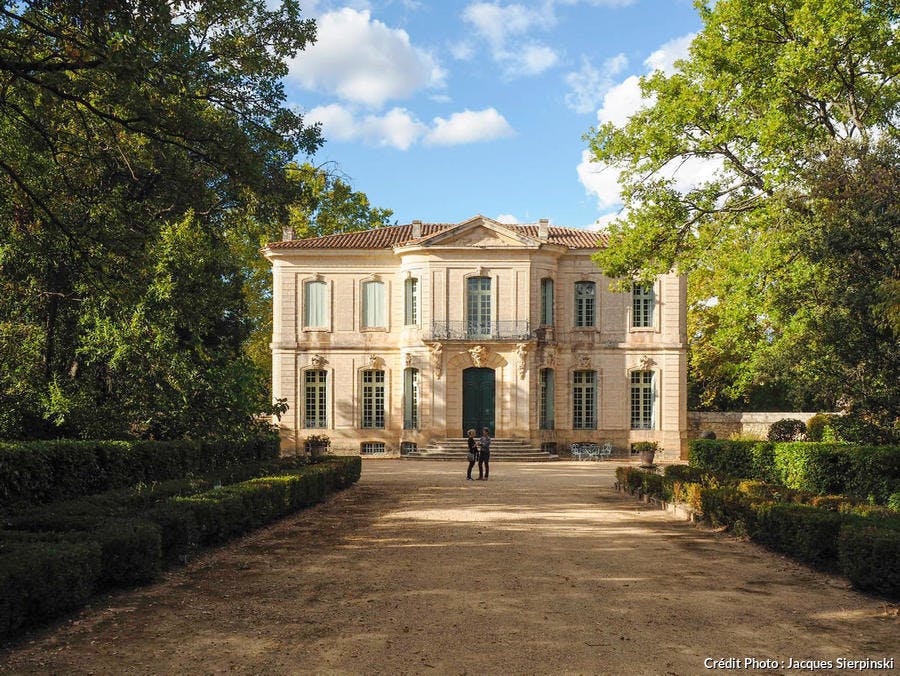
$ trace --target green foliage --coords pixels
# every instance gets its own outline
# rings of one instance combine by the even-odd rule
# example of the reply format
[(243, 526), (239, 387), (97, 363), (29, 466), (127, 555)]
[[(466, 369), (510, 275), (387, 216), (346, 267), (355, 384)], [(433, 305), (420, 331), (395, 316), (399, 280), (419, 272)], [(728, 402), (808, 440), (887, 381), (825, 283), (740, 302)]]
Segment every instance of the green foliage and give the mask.
[[(900, 357), (896, 348), (900, 269), (897, 192), (900, 188), (900, 155), (895, 116), (900, 95), (896, 6), (885, 0), (861, 3), (850, 0), (787, 0), (776, 7), (751, 0), (722, 0), (698, 4), (704, 24), (676, 73), (655, 72), (640, 81), (646, 104), (620, 128), (608, 123), (588, 135), (593, 160), (619, 174), (625, 215), (609, 227), (610, 246), (595, 258), (606, 274), (620, 279), (652, 279), (673, 269), (689, 273), (689, 373), (696, 402), (704, 408), (815, 407), (832, 411), (840, 400), (887, 428), (900, 416)], [(676, 170), (703, 161), (712, 168), (698, 184), (685, 189)]]
[(764, 442), (719, 440), (695, 440), (690, 442), (689, 451), (689, 462), (690, 466), (718, 474), (729, 476), (751, 478), (755, 477), (753, 449), (759, 445), (764, 446), (771, 445)]
[(17, 505), (47, 503), (109, 490), (138, 483), (172, 479), (192, 474), (201, 475), (250, 463), (271, 461), (279, 456), (279, 443), (276, 437), (269, 436), (245, 441), (193, 441), (149, 442), (55, 441), (0, 444), (0, 501), (7, 510)]
[(882, 594), (894, 598), (900, 597), (900, 530), (850, 523), (841, 528), (838, 537), (837, 545), (840, 570), (851, 582), (857, 588)]
[(823, 441), (823, 436), (825, 429), (828, 425), (830, 420), (833, 416), (819, 413), (813, 416), (807, 421), (807, 440), (814, 442), (819, 442)]
[(755, 519), (751, 534), (753, 538), (771, 548), (822, 569), (835, 569), (837, 562), (838, 535), (846, 519), (842, 514), (805, 505), (783, 504), (764, 504), (755, 509)]
[(897, 434), (890, 430), (882, 428), (857, 414), (850, 413), (845, 415), (830, 417), (823, 431), (823, 441), (854, 443), (858, 444), (875, 445), (897, 443)]
[(802, 420), (786, 418), (774, 422), (770, 427), (767, 434), (768, 441), (781, 442), (800, 441), (804, 439), (806, 434), (806, 426)]

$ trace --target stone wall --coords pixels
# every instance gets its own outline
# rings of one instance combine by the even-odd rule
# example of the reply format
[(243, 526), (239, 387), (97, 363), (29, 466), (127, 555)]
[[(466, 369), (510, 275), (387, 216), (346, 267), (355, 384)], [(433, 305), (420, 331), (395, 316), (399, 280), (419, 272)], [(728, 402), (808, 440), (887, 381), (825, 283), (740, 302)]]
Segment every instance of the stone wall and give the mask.
[(719, 439), (729, 439), (732, 435), (751, 436), (765, 439), (770, 425), (781, 419), (799, 419), (805, 423), (816, 413), (812, 412), (704, 412), (688, 411), (688, 439), (697, 439), (703, 431), (712, 430)]

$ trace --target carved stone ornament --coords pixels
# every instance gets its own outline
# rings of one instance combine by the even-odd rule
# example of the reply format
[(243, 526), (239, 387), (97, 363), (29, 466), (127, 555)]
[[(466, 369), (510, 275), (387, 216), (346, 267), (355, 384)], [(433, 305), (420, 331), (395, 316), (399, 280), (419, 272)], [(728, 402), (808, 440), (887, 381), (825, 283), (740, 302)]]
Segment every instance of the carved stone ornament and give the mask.
[(411, 353), (407, 352), (404, 356), (404, 364), (406, 368), (407, 368), (411, 367), (413, 362), (413, 358)]
[(379, 366), (380, 359), (376, 354), (370, 354), (368, 358), (369, 369), (375, 369)]
[(640, 366), (642, 370), (651, 370), (658, 363), (648, 355), (643, 355), (640, 360)]
[(476, 345), (469, 349), (468, 351), (472, 359), (474, 366), (480, 368), (485, 366), (489, 353), (488, 349), (482, 345)]
[(520, 379), (524, 379), (526, 373), (528, 344), (526, 343), (518, 343), (516, 349), (518, 360), (518, 370)]
[(556, 363), (556, 347), (552, 345), (548, 345), (543, 348), (543, 354), (542, 363), (544, 367), (549, 368), (554, 368)]
[(319, 354), (316, 354), (311, 357), (310, 362), (312, 368), (317, 369), (321, 369), (328, 363), (325, 357)]
[(443, 343), (434, 343), (429, 346), (431, 362), (436, 378), (440, 379), (442, 375), (442, 357)]
[(578, 364), (582, 369), (590, 369), (592, 365), (592, 360), (590, 354), (583, 354), (579, 357)]

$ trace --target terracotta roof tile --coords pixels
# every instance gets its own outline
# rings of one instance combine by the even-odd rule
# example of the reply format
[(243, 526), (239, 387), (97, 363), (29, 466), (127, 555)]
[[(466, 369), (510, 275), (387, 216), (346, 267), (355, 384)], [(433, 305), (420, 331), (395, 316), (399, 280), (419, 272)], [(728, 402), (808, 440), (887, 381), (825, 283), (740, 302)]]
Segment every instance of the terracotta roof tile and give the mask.
[[(413, 241), (411, 224), (384, 227), (363, 231), (335, 234), (318, 237), (268, 243), (267, 248), (275, 250), (292, 249), (387, 249)], [(595, 231), (573, 228), (550, 226), (548, 242), (574, 249), (592, 249), (606, 247), (607, 235)], [(539, 225), (535, 224), (501, 224), (502, 226), (527, 237), (537, 238)], [(456, 223), (422, 223), (421, 228), (421, 236), (426, 237), (456, 226)]]

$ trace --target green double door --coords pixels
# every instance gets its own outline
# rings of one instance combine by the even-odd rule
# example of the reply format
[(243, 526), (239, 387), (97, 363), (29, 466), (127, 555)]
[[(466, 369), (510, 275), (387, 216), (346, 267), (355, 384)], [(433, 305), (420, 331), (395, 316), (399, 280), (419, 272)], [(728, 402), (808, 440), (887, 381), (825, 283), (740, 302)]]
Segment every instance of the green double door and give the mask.
[(495, 373), (493, 369), (472, 367), (463, 370), (463, 431), (464, 437), (469, 429), (475, 429), (479, 437), (483, 427), (488, 427), (493, 438), (495, 430)]

